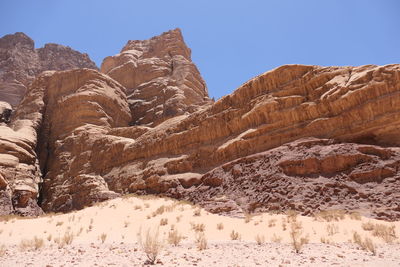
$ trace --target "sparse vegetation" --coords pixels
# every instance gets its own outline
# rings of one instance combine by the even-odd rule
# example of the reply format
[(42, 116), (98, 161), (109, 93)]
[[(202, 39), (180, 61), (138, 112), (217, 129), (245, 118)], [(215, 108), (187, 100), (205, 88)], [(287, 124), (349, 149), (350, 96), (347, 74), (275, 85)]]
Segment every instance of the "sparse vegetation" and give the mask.
[(195, 241), (196, 245), (199, 250), (203, 250), (207, 248), (207, 240), (205, 236), (204, 232), (198, 232), (196, 235)]
[(260, 235), (258, 233), (255, 237), (255, 240), (258, 245), (261, 245), (265, 243), (265, 239), (264, 235)]
[(223, 223), (218, 223), (217, 226), (218, 231), (219, 230), (223, 230), (224, 228), (224, 227)]
[(160, 220), (160, 226), (164, 226), (168, 224), (168, 219), (166, 218), (164, 218)]
[(345, 217), (346, 212), (343, 210), (327, 210), (325, 211), (321, 211), (317, 213), (314, 214), (315, 221), (316, 220), (321, 221), (325, 221), (329, 222), (343, 220)]
[(326, 226), (326, 230), (329, 236), (335, 235), (335, 234), (339, 233), (339, 229), (338, 225), (334, 223), (331, 223)]
[(232, 240), (239, 240), (241, 239), (241, 235), (237, 232), (233, 230), (232, 231), (230, 234), (231, 241)]
[(382, 239), (387, 243), (392, 243), (397, 237), (396, 238), (395, 225), (389, 226), (382, 224), (375, 224), (374, 228), (372, 232), (373, 236), (374, 236), (378, 237)]
[(107, 234), (106, 233), (102, 233), (99, 238), (100, 239), (102, 243), (104, 243), (107, 237)]
[(44, 245), (44, 240), (35, 236), (32, 240), (29, 240), (25, 239), (21, 240), (20, 245), (19, 245), (21, 250), (23, 251), (31, 249), (37, 250), (41, 249)]
[(276, 224), (276, 219), (270, 219), (268, 222), (268, 227), (274, 227)]
[(271, 241), (275, 243), (281, 243), (282, 239), (282, 237), (280, 236), (278, 236), (274, 233), (272, 237), (271, 236)]
[(169, 231), (168, 236), (168, 240), (169, 244), (176, 246), (180, 243), (183, 238), (183, 236), (179, 234), (180, 233), (176, 230), (178, 229), (171, 229), (173, 230)]
[(150, 227), (146, 232), (146, 233), (143, 238), (143, 236), (141, 230), (139, 230), (138, 237), (138, 239), (139, 243), (147, 257), (147, 263), (151, 264), (155, 263), (163, 247), (163, 243), (159, 238), (159, 231), (158, 227), (157, 230), (153, 232), (152, 233)]
[(60, 226), (63, 225), (64, 222), (62, 221), (60, 221), (56, 223), (56, 226)]
[(295, 219), (291, 222), (290, 227), (291, 231), (290, 232), (290, 236), (292, 245), (296, 253), (299, 253), (301, 250), (303, 246), (303, 245), (308, 243), (308, 238), (304, 236), (302, 236), (302, 224)]
[(1, 245), (0, 248), (0, 257), (3, 257), (6, 253), (7, 249), (6, 251), (6, 246), (5, 245)]
[(202, 209), (198, 208), (194, 211), (193, 216), (200, 216), (201, 214), (201, 210)]
[(191, 226), (192, 230), (194, 230), (196, 232), (204, 232), (205, 228), (205, 225), (203, 223), (195, 224), (191, 222)]
[(354, 232), (353, 235), (353, 242), (359, 245), (363, 250), (372, 252), (373, 255), (376, 255), (376, 247), (372, 240), (366, 236), (363, 241), (362, 237), (356, 232)]
[(358, 212), (352, 212), (348, 214), (350, 219), (355, 220), (361, 220), (361, 214)]
[(363, 230), (368, 231), (372, 231), (374, 228), (374, 224), (370, 221), (366, 222), (368, 223), (362, 223), (362, 225), (361, 225), (363, 229)]
[(245, 223), (249, 223), (252, 219), (253, 215), (248, 213), (245, 215)]

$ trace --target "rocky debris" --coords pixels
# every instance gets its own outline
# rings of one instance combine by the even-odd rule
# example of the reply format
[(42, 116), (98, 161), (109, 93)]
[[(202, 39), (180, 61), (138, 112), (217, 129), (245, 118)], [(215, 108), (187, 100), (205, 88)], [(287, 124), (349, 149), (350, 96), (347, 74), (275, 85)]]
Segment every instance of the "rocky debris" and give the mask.
[(148, 40), (131, 40), (124, 46), (120, 53), (114, 56), (105, 58), (101, 67), (101, 71), (105, 73), (126, 87), (128, 100), (132, 116), (132, 120), (131, 125), (143, 125), (154, 126), (164, 121), (169, 118), (187, 113), (191, 113), (197, 110), (206, 103), (211, 103), (208, 94), (206, 85), (197, 68), (191, 60), (191, 52), (184, 42), (180, 29), (176, 29), (164, 33)]
[(23, 33), (19, 32), (3, 36), (0, 40), (0, 101), (4, 101), (16, 107), (22, 99), (25, 93), (27, 88), (36, 76), (40, 73), (46, 70), (64, 70), (76, 68), (86, 68), (97, 69), (95, 63), (91, 60), (87, 54), (83, 54), (65, 46), (54, 44), (47, 44), (42, 48), (35, 49), (33, 40)]
[(357, 210), (364, 215), (380, 219), (395, 220), (400, 218), (400, 147), (383, 147), (350, 143), (337, 143), (333, 140), (309, 138), (295, 141), (268, 151), (241, 158), (218, 167), (202, 176), (200, 185), (181, 192), (186, 198), (205, 207), (213, 212), (214, 207), (226, 213), (239, 210), (228, 204), (225, 210), (221, 209), (218, 199), (222, 198), (233, 201), (243, 210), (249, 212), (262, 211), (283, 212), (289, 210), (298, 210), (304, 215), (310, 215), (322, 210), (337, 209), (352, 211)]
[(0, 101), (0, 123), (8, 123), (10, 122), (10, 118), (12, 113), (12, 109), (11, 105), (6, 102)]

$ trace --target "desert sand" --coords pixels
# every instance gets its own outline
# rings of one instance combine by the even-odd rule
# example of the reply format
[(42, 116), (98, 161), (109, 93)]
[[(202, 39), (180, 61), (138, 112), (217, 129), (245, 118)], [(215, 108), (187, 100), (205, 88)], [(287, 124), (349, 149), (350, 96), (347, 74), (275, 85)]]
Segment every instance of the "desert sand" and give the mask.
[[(355, 213), (351, 215), (338, 212), (330, 212), (312, 217), (299, 216), (294, 213), (282, 214), (254, 214), (236, 218), (212, 214), (198, 207), (186, 202), (152, 196), (129, 196), (104, 202), (78, 211), (62, 214), (49, 214), (36, 218), (3, 217), (0, 222), (0, 266), (141, 266), (148, 260), (138, 237), (141, 233), (143, 244), (147, 231), (152, 235), (158, 231), (159, 235), (157, 240), (162, 246), (156, 262), (165, 266), (296, 266), (302, 265), (327, 266), (400, 266), (400, 241), (399, 236), (400, 222), (386, 222), (363, 217)], [(298, 253), (295, 252), (291, 236), (295, 222), (297, 226), (298, 238), (307, 240)], [(367, 236), (374, 245), (375, 253), (354, 243), (354, 233), (358, 233), (363, 241)], [(387, 226), (382, 229), (392, 229), (388, 235), (377, 235), (373, 229), (375, 225)], [(182, 237), (176, 246), (170, 243), (172, 233)], [(203, 238), (203, 247), (200, 248), (199, 236)]]

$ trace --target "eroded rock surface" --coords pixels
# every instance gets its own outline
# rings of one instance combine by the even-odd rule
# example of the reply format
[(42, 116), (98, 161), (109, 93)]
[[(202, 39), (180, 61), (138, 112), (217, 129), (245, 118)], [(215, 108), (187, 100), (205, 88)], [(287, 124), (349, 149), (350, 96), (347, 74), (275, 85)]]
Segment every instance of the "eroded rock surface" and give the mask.
[[(129, 41), (120, 54), (104, 59), (101, 72), (87, 69), (43, 73), (33, 82), (20, 106), (14, 111), (9, 122), (1, 124), (0, 151), (0, 182), (1, 204), (15, 210), (37, 199), (39, 185), (41, 194), (39, 201), (45, 211), (68, 211), (127, 193), (160, 194), (193, 200), (216, 212), (239, 212), (259, 209), (274, 210), (297, 209), (305, 214), (328, 208), (355, 209), (371, 216), (388, 219), (400, 218), (398, 189), (399, 185), (400, 105), (400, 65), (345, 67), (327, 67), (296, 65), (286, 65), (260, 75), (241, 86), (236, 91), (214, 103), (208, 99), (206, 87), (198, 71), (190, 59), (190, 51), (184, 43), (179, 30), (174, 30), (145, 41)], [(304, 138), (316, 138), (305, 141), (296, 141)]]
[(197, 110), (203, 105), (211, 102), (208, 96), (207, 87), (198, 70), (191, 60), (191, 52), (184, 42), (180, 29), (176, 29), (152, 38), (148, 40), (138, 40), (128, 41), (119, 54), (105, 59), (102, 64), (101, 71), (105, 73), (126, 87), (127, 91), (127, 96), (132, 116), (132, 125), (143, 125), (154, 126), (169, 118), (187, 113), (191, 113)]
[(274, 211), (296, 210), (305, 215), (310, 215), (319, 211), (333, 209), (356, 210), (365, 215), (377, 218), (393, 220), (400, 218), (400, 147), (385, 147), (347, 143), (336, 143), (332, 140), (310, 138), (296, 141), (264, 152), (241, 158), (218, 167), (202, 176), (201, 183), (197, 186), (183, 192), (187, 199), (206, 207), (213, 212), (234, 213), (238, 211), (252, 212), (257, 211)]
[(24, 96), (26, 89), (37, 75), (43, 71), (48, 70), (64, 70), (76, 68), (88, 68), (97, 69), (95, 63), (91, 61), (87, 54), (83, 54), (63, 45), (53, 44), (47, 44), (42, 48), (35, 49), (33, 40), (23, 33), (19, 32), (18, 33), (6, 35), (0, 39), (0, 101), (5, 101), (13, 106), (17, 106)]

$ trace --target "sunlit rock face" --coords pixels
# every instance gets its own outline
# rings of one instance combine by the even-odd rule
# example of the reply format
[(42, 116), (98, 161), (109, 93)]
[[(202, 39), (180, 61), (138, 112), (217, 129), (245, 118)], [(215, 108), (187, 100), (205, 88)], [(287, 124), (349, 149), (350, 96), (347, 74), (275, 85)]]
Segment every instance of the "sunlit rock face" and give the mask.
[(132, 116), (132, 125), (141, 125), (154, 126), (174, 116), (192, 113), (197, 110), (203, 105), (211, 102), (208, 96), (207, 87), (196, 66), (191, 60), (191, 50), (186, 46), (179, 28), (165, 33), (147, 40), (140, 40), (129, 41), (122, 49), (120, 53), (114, 56), (108, 57), (104, 60), (101, 67), (101, 71), (105, 73), (123, 85), (127, 90), (127, 96)]
[(43, 71), (48, 70), (64, 70), (78, 68), (86, 68), (97, 69), (94, 62), (90, 60), (89, 56), (62, 45), (54, 44), (47, 44), (42, 48), (35, 49), (33, 40), (23, 33), (19, 32), (18, 33), (6, 35), (0, 39), (0, 101), (4, 101), (15, 107), (22, 100), (27, 88), (36, 76)]
[(128, 193), (159, 194), (193, 201), (216, 213), (237, 213), (258, 210), (276, 210), (295, 209), (305, 214), (329, 208), (358, 210), (367, 215), (385, 219), (399, 219), (400, 155), (400, 65), (345, 67), (328, 67), (297, 65), (285, 65), (255, 77), (215, 103), (208, 98), (206, 86), (197, 69), (190, 59), (190, 50), (185, 46), (180, 30), (174, 30), (144, 41), (129, 41), (119, 54), (104, 60), (100, 71), (86, 69), (44, 72), (33, 81), (20, 104), (6, 121), (0, 122), (0, 203), (5, 213), (28, 213), (27, 209), (40, 213), (40, 207), (46, 211), (68, 211)]

